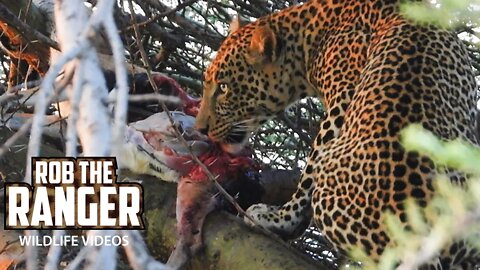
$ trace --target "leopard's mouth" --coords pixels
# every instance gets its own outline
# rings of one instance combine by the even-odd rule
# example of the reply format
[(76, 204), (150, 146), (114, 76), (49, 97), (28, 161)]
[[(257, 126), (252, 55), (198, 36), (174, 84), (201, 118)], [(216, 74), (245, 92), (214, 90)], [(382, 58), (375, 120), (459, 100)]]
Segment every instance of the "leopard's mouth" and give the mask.
[(226, 136), (225, 141), (226, 143), (239, 144), (243, 143), (248, 138), (248, 134), (246, 130), (236, 130), (235, 132), (231, 132)]
[(250, 131), (249, 133), (247, 130), (235, 130), (234, 132), (230, 132), (220, 144), (223, 150), (227, 152), (232, 154), (236, 154), (242, 151), (248, 140)]

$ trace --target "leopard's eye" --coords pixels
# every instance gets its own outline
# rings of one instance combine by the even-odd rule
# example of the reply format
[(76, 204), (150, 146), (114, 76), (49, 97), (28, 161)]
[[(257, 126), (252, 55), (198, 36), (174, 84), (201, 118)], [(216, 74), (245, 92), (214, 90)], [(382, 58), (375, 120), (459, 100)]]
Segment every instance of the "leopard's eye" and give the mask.
[(224, 83), (220, 83), (218, 88), (219, 90), (219, 94), (225, 94), (228, 90), (228, 85)]

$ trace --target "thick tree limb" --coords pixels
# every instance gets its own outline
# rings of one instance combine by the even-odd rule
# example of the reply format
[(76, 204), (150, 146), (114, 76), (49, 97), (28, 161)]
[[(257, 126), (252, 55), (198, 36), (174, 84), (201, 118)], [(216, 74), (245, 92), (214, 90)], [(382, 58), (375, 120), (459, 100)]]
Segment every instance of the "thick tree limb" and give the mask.
[[(306, 269), (322, 269), (320, 265), (316, 264), (308, 257), (300, 252), (249, 228), (239, 219), (225, 212), (215, 212), (207, 216), (204, 226), (204, 235), (205, 249), (203, 253), (194, 257), (188, 269)], [(145, 215), (147, 222), (146, 241), (152, 253), (166, 260), (175, 244), (175, 185), (159, 181), (155, 179), (145, 179), (143, 183), (145, 192), (145, 201), (150, 203), (146, 207)]]

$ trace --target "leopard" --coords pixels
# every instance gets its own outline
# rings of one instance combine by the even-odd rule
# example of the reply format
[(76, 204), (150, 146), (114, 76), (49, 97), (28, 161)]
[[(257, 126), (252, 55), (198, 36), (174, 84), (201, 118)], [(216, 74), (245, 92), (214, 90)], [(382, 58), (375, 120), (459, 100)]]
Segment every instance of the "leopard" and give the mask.
[[(202, 101), (196, 121), (196, 127), (232, 154), (239, 152), (259, 126), (280, 113), (297, 101), (306, 97), (319, 97), (325, 111), (325, 117), (314, 140), (296, 190), (289, 201), (281, 206), (253, 205), (246, 211), (257, 224), (282, 235), (291, 235), (310, 219), (337, 251), (346, 251), (358, 248), (376, 262), (393, 241), (385, 224), (387, 213), (394, 214), (408, 230), (406, 202), (411, 199), (424, 208), (434, 195), (436, 176), (445, 172), (454, 184), (465, 184), (465, 175), (452, 171), (447, 173), (424, 154), (406, 150), (401, 143), (401, 130), (411, 124), (417, 124), (445, 141), (460, 139), (478, 147), (479, 141), (475, 134), (475, 98), (476, 84), (466, 47), (453, 31), (432, 24), (413, 21), (401, 13), (404, 0), (312, 0), (265, 16), (243, 26), (231, 30), (204, 73)], [(472, 269), (480, 260), (479, 251), (459, 241), (446, 248), (433, 260), (425, 265), (423, 269)]]

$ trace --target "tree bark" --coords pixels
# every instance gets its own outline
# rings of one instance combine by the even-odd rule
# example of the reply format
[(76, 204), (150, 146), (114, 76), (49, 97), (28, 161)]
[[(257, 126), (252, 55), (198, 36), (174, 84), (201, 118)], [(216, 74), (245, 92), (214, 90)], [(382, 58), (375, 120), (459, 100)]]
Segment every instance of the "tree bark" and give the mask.
[[(248, 227), (238, 218), (228, 213), (221, 211), (215, 211), (207, 216), (203, 229), (204, 233), (203, 238), (205, 245), (203, 252), (194, 256), (187, 269), (281, 269), (322, 269), (320, 265), (304, 254), (280, 241), (269, 237)], [(145, 217), (147, 226), (145, 238), (150, 250), (154, 256), (158, 256), (162, 261), (166, 261), (175, 245), (176, 238), (175, 223), (175, 204), (176, 184), (162, 182), (150, 177), (142, 177), (145, 197)]]

